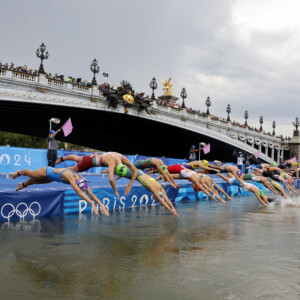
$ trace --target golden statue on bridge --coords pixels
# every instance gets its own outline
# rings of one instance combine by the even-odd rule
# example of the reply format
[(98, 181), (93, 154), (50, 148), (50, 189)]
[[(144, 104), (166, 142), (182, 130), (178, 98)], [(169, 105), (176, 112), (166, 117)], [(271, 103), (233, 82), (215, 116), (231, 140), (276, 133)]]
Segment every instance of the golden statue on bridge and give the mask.
[(164, 94), (165, 95), (173, 95), (172, 88), (174, 84), (174, 82), (172, 85), (171, 80), (171, 76), (168, 80), (164, 81), (162, 79), (161, 83), (162, 82), (164, 86), (163, 90), (165, 91)]

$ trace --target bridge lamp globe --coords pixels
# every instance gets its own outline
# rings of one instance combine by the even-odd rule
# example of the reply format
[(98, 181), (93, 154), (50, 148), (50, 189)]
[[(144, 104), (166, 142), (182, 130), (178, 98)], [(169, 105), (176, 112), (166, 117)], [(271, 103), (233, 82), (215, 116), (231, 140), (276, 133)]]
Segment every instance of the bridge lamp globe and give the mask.
[(154, 100), (155, 100), (155, 97), (154, 90), (157, 89), (157, 82), (155, 77), (154, 76), (152, 80), (151, 80), (149, 85), (152, 90), (152, 92), (151, 99)]
[(247, 122), (248, 116), (248, 111), (246, 110), (244, 114), (245, 122), (245, 126), (248, 126)]
[(263, 116), (261, 116), (259, 120), (260, 125), (261, 123), (260, 127), (260, 131), (264, 130), (263, 129), (262, 125), (263, 123)]
[(226, 111), (228, 114), (227, 121), (231, 121), (230, 118), (231, 108), (230, 104), (228, 104), (226, 110)]
[(52, 124), (52, 123), (57, 124), (61, 123), (60, 122), (60, 119), (58, 118), (51, 118), (49, 121), (50, 126), (50, 130), (51, 132)]
[(210, 97), (207, 97), (206, 102), (205, 100), (206, 107), (207, 105), (207, 110), (206, 115), (210, 115), (209, 108), (211, 106), (211, 102)]
[(99, 73), (100, 69), (99, 64), (98, 66), (98, 61), (95, 59), (94, 59), (91, 64), (90, 67), (90, 69), (94, 74), (91, 84), (95, 86), (97, 85), (96, 77), (96, 73)]
[(46, 74), (44, 70), (43, 64), (43, 60), (46, 59), (48, 59), (49, 55), (48, 51), (46, 51), (45, 55), (44, 53), (46, 49), (46, 47), (44, 43), (42, 43), (38, 49), (37, 48), (36, 53), (37, 57), (41, 59), (40, 67), (39, 68), (38, 73), (41, 74)]
[(293, 121), (293, 126), (295, 126), (294, 136), (299, 136), (299, 132), (298, 127), (300, 126), (299, 122), (299, 118), (297, 116), (294, 123)]
[(272, 124), (273, 131), (272, 135), (275, 136), (275, 133), (276, 123), (274, 120)]
[(180, 95), (183, 100), (181, 107), (182, 108), (186, 108), (184, 99), (188, 97), (187, 96), (186, 90), (183, 86), (183, 88)]

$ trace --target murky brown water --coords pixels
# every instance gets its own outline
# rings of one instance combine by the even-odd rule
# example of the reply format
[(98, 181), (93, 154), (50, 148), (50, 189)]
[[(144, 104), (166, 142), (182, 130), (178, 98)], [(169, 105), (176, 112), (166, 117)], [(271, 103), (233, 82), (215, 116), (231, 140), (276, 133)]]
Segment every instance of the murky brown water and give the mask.
[(260, 208), (257, 201), (252, 198), (238, 198), (228, 206), (203, 201), (176, 204), (181, 217), (177, 219), (161, 208), (131, 209), (113, 213), (111, 217), (98, 219), (88, 215), (39, 220), (32, 222), (20, 222), (0, 225), (0, 293), (1, 299), (137, 299), (296, 299), (300, 299), (300, 207), (275, 206), (267, 209)]

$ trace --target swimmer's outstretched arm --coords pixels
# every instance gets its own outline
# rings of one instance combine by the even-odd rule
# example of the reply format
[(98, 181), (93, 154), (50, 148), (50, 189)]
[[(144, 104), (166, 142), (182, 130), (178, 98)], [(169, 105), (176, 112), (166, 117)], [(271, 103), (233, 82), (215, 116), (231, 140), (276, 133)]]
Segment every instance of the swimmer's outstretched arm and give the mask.
[(214, 183), (217, 190), (225, 195), (227, 199), (231, 200), (235, 200), (225, 192), (225, 190), (212, 179), (213, 184)]
[(100, 201), (94, 194), (90, 188), (88, 186), (87, 192), (91, 199), (97, 203), (100, 207), (100, 209), (101, 213), (107, 215), (105, 216), (109, 216), (109, 213), (105, 207)]
[(114, 178), (114, 174), (115, 166), (114, 167), (111, 163), (108, 168), (109, 181), (112, 188), (113, 188), (114, 192), (118, 199), (120, 198), (119, 194), (117, 190), (116, 185)]
[(162, 198), (159, 194), (159, 193), (157, 189), (156, 190), (152, 192), (154, 197), (161, 203), (161, 205), (171, 212), (174, 216), (178, 217), (178, 215), (175, 209), (175, 212)]
[(75, 191), (80, 197), (91, 205), (94, 212), (98, 217), (99, 215), (99, 213), (93, 201), (91, 200), (90, 199), (78, 186), (75, 181), (76, 180), (71, 180), (69, 181), (71, 185)]
[(175, 208), (172, 203), (169, 199), (164, 189), (162, 187), (161, 192), (163, 193), (164, 197), (165, 200), (171, 209), (171, 213), (175, 215), (177, 217), (179, 216)]
[(164, 179), (169, 182), (172, 187), (177, 188), (179, 187), (180, 188), (175, 182), (171, 176), (169, 176), (169, 173), (165, 173), (162, 169), (159, 163), (156, 166), (157, 169), (161, 175), (161, 177), (162, 175)]
[(131, 177), (130, 181), (126, 187), (125, 188), (124, 195), (128, 195), (131, 189), (132, 185), (136, 179), (139, 173), (136, 167), (130, 162), (128, 158), (122, 155), (122, 161), (133, 173), (132, 177)]
[(255, 186), (255, 189), (252, 185), (250, 188), (250, 191), (254, 193), (259, 202), (265, 206), (268, 206), (261, 198), (258, 193), (258, 190)]

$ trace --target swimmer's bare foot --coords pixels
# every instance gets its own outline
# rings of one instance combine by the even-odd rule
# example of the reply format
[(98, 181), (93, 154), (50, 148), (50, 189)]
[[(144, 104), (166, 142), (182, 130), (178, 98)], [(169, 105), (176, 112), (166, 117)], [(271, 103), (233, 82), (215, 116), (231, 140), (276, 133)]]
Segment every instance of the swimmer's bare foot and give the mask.
[(25, 188), (24, 184), (20, 182), (19, 184), (18, 182), (18, 188), (17, 186), (16, 191), (23, 190), (21, 189)]
[(230, 200), (234, 200), (232, 197), (228, 196), (227, 198)]
[(61, 157), (62, 156), (58, 156), (58, 158), (56, 162), (54, 163), (57, 164), (62, 162)]
[(22, 170), (17, 170), (16, 172), (12, 174), (12, 179), (16, 179), (19, 175), (20, 177), (20, 173), (18, 173)]

